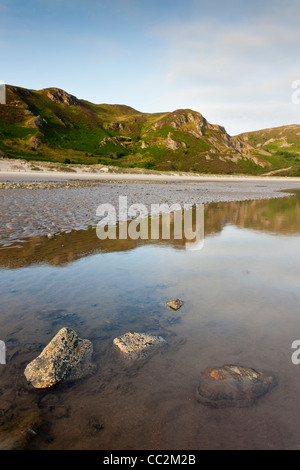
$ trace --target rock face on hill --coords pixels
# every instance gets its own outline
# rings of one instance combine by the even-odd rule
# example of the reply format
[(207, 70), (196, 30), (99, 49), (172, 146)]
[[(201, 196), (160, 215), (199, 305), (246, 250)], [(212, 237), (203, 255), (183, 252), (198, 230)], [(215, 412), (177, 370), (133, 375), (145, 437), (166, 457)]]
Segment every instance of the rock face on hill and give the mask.
[(47, 125), (47, 121), (39, 115), (31, 119), (27, 122), (27, 125), (34, 128), (38, 128), (43, 127), (46, 123)]
[(80, 103), (78, 99), (74, 96), (58, 88), (52, 88), (47, 90), (47, 97), (52, 101), (56, 103), (62, 103), (68, 106), (75, 105), (79, 105)]
[(91, 358), (93, 349), (92, 343), (88, 340), (79, 338), (76, 332), (70, 328), (62, 328), (44, 349), (40, 355), (26, 366), (24, 373), (28, 383), (32, 384), (35, 388), (44, 389), (50, 388), (56, 385), (64, 379), (76, 379), (81, 378), (89, 373), (93, 370), (93, 366)]
[[(205, 119), (201, 113), (191, 110), (180, 109), (170, 113), (166, 116), (156, 122), (152, 127), (153, 130), (163, 129), (167, 127), (172, 127), (173, 129), (185, 132), (198, 139), (203, 139), (211, 144), (214, 151), (223, 151), (225, 147), (236, 150), (239, 153), (249, 155), (250, 145), (240, 139), (229, 136), (224, 127), (216, 124), (211, 124)], [(180, 147), (173, 146), (173, 151)]]
[(267, 393), (276, 385), (278, 380), (274, 374), (264, 372), (250, 368), (236, 365), (226, 365), (219, 367), (207, 368), (202, 372), (197, 390), (197, 400), (204, 405), (216, 408), (235, 407), (248, 407), (254, 404), (255, 401)]

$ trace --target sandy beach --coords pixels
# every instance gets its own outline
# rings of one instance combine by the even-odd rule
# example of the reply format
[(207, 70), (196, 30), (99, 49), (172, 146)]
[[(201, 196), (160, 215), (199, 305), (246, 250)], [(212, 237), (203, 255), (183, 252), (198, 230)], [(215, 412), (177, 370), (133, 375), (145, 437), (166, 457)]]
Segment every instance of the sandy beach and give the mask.
[(199, 174), (151, 171), (143, 169), (121, 169), (117, 167), (97, 165), (92, 167), (80, 165), (67, 165), (43, 162), (29, 162), (25, 160), (13, 160), (12, 159), (0, 159), (0, 181), (25, 180), (85, 180), (108, 181), (141, 181), (164, 182), (191, 182), (214, 181), (218, 182), (231, 181), (244, 181), (248, 182), (252, 181), (295, 182), (300, 184), (300, 178), (296, 177), (265, 176), (225, 175), (211, 175)]

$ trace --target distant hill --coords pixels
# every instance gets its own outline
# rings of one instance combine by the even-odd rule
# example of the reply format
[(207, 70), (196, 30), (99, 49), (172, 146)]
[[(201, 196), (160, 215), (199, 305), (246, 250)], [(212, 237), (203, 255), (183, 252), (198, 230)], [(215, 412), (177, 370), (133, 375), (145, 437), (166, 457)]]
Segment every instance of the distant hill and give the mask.
[(241, 134), (239, 137), (243, 142), (250, 145), (253, 149), (251, 152), (253, 156), (262, 156), (270, 162), (272, 166), (273, 174), (278, 173), (282, 176), (286, 175), (291, 176), (300, 176), (300, 125), (289, 125), (280, 127), (267, 129)]
[(126, 105), (95, 104), (82, 100), (58, 88), (49, 88), (38, 91), (7, 85), (6, 105), (0, 105), (0, 155), (10, 158), (21, 158), (33, 161), (52, 161), (64, 163), (114, 165), (120, 167), (135, 167), (159, 170), (222, 174), (262, 174), (287, 168), (282, 174), (300, 175), (300, 126), (291, 126), (243, 134), (239, 136), (229, 136), (224, 128), (216, 124), (211, 124), (198, 112), (188, 109), (184, 109), (163, 113), (142, 113)]

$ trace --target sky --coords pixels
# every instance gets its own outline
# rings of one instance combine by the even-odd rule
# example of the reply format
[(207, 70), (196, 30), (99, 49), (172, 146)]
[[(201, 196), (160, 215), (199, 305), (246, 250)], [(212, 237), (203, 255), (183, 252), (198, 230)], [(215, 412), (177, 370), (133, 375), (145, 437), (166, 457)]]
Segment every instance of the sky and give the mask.
[(37, 90), (50, 87), (58, 87), (78, 97), (96, 103), (125, 104), (145, 113), (173, 111), (180, 108), (198, 110), (209, 122), (224, 126), (230, 135), (254, 130), (291, 124), (300, 124), (300, 100), (294, 100), (295, 87), (300, 87), (300, 0), (150, 0), (0, 0), (0, 82)]

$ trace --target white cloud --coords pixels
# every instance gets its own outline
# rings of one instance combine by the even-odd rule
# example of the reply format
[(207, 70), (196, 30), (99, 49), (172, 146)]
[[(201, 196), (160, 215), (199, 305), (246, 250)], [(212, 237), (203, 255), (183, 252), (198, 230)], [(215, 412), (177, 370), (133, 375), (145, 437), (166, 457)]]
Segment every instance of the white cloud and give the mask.
[[(236, 23), (221, 22), (219, 18), (199, 19), (189, 23), (175, 23), (162, 26), (156, 33), (164, 38), (166, 45), (164, 60), (164, 71), (165, 85), (168, 91), (162, 98), (166, 104), (171, 103), (177, 107), (190, 107), (197, 109), (205, 115), (204, 110), (217, 122), (214, 118), (224, 117), (221, 123), (226, 126), (226, 121), (231, 123), (230, 127), (233, 134), (262, 125), (269, 127), (266, 122), (282, 124), (293, 122), (300, 122), (299, 107), (291, 106), (291, 85), (294, 80), (300, 79), (299, 60), (299, 25), (289, 17), (280, 14), (277, 4), (275, 13), (249, 20), (240, 21)], [(241, 120), (242, 109), (247, 118)]]

